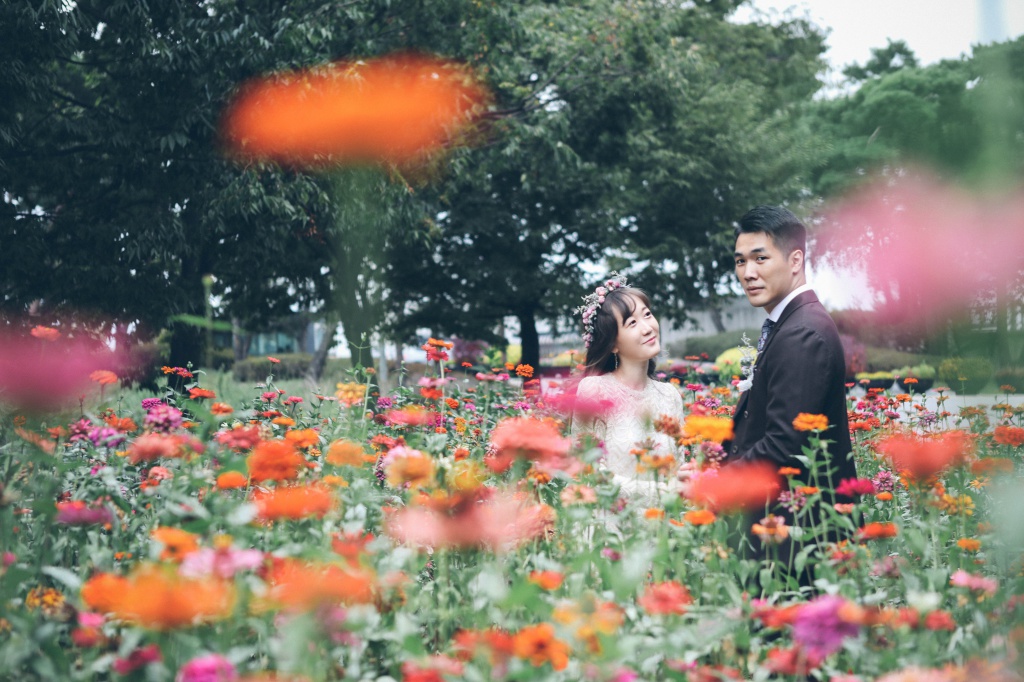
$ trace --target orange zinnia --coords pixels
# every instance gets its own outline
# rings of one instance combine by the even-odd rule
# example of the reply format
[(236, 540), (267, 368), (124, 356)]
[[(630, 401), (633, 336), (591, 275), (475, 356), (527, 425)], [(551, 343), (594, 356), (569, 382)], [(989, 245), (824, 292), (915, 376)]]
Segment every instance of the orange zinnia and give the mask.
[(434, 481), (435, 469), (434, 463), (431, 457), (417, 450), (400, 446), (391, 450), (387, 457), (387, 464), (385, 470), (388, 483), (394, 487), (400, 487), (406, 485), (411, 488), (416, 488), (428, 486)]
[(561, 586), (565, 576), (561, 572), (548, 570), (549, 571), (532, 571), (529, 577), (529, 582), (537, 585), (544, 590), (554, 590)]
[(732, 511), (764, 508), (766, 504), (778, 495), (780, 488), (779, 480), (774, 467), (765, 463), (738, 463), (729, 465), (717, 470), (708, 470), (694, 476), (687, 495), (693, 502), (715, 511)]
[(962, 538), (957, 540), (957, 546), (966, 551), (975, 552), (979, 550), (981, 546), (981, 542), (979, 540), (970, 538)]
[(299, 470), (305, 460), (296, 450), (292, 443), (277, 440), (262, 442), (257, 445), (247, 459), (247, 463), (252, 480), (256, 481), (277, 480), (291, 480), (297, 478)]
[(242, 472), (234, 471), (229, 471), (221, 474), (217, 477), (216, 484), (219, 489), (232, 489), (243, 488), (248, 485), (248, 479)]
[(299, 449), (305, 449), (318, 444), (319, 440), (319, 435), (315, 429), (294, 429), (286, 432), (285, 439)]
[(687, 511), (683, 516), (684, 520), (689, 523), (696, 526), (703, 525), (707, 525), (713, 523), (717, 518), (714, 512), (704, 509)]
[(879, 443), (876, 449), (886, 457), (897, 470), (905, 472), (914, 480), (926, 480), (961, 461), (972, 451), (969, 435), (962, 431), (951, 431), (935, 436), (919, 436), (915, 434), (898, 434), (890, 436)]
[(179, 562), (187, 555), (199, 549), (197, 538), (195, 534), (180, 529), (168, 527), (158, 527), (152, 531), (151, 537), (164, 546), (159, 560)]
[(897, 527), (894, 523), (872, 522), (861, 528), (858, 532), (858, 539), (863, 540), (869, 540), (889, 538), (895, 537), (898, 533)]
[(684, 431), (687, 437), (694, 438), (721, 443), (733, 437), (733, 421), (728, 418), (691, 415), (685, 419)]
[(793, 426), (798, 431), (818, 431), (822, 432), (827, 430), (829, 425), (828, 419), (825, 415), (805, 413), (799, 413), (797, 417), (793, 420)]
[(376, 162), (398, 164), (417, 161), (443, 147), (486, 99), (484, 90), (472, 81), (468, 72), (453, 63), (426, 56), (405, 55), (384, 57), (356, 62), (340, 62), (263, 79), (246, 86), (229, 111), (224, 124), (225, 137), (238, 154), (288, 163), (320, 166), (326, 163)]
[(308, 611), (325, 604), (354, 603), (369, 603), (374, 599), (375, 581), (372, 572), (349, 565), (345, 566), (329, 563), (308, 563), (293, 559), (277, 559), (268, 572), (268, 581), (271, 585), (268, 598), (271, 605), (292, 610)]
[(193, 400), (208, 399), (213, 399), (217, 396), (214, 391), (208, 389), (197, 387), (189, 388), (189, 398)]
[(113, 372), (108, 370), (97, 370), (90, 373), (89, 378), (95, 382), (102, 386), (113, 384), (119, 380), (118, 376)]
[(30, 331), (31, 336), (46, 341), (56, 341), (61, 335), (60, 331), (54, 328), (38, 325), (33, 327)]
[(235, 411), (231, 405), (221, 402), (214, 402), (210, 407), (210, 412), (215, 415), (223, 416), (231, 414)]
[(156, 566), (141, 566), (125, 581), (124, 588), (115, 599), (110, 612), (120, 619), (153, 629), (163, 630), (191, 626), (197, 623), (224, 618), (232, 612), (235, 594), (232, 583), (215, 579), (193, 579), (180, 576), (176, 570), (169, 570)]
[(343, 439), (340, 439), (333, 442), (329, 448), (326, 457), (326, 462), (334, 466), (362, 466), (365, 462), (364, 458), (366, 452), (361, 444), (352, 441)]
[(648, 613), (659, 615), (676, 614), (684, 614), (693, 600), (686, 587), (675, 581), (666, 581), (648, 585), (645, 589), (643, 595), (637, 599), (637, 603)]
[(322, 516), (331, 510), (334, 504), (334, 499), (330, 490), (324, 487), (316, 485), (308, 486), (282, 487), (269, 492), (258, 492), (253, 495), (253, 500), (257, 508), (258, 518), (265, 520), (290, 519), (300, 519), (312, 516)]
[(524, 627), (513, 638), (513, 648), (516, 656), (529, 661), (533, 666), (539, 667), (550, 661), (554, 670), (563, 670), (568, 666), (569, 646), (554, 636), (554, 627), (548, 623), (542, 623), (537, 625)]
[(101, 613), (108, 613), (114, 611), (114, 605), (124, 592), (128, 582), (124, 577), (109, 573), (99, 573), (86, 580), (81, 589), (81, 597), (85, 605), (94, 611)]

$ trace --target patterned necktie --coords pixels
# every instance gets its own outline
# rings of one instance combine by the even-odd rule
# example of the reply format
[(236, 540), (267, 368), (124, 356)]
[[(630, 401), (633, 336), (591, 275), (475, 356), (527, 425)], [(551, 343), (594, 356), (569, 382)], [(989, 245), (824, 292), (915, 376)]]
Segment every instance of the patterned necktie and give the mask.
[(759, 338), (756, 351), (761, 352), (771, 331), (775, 324), (775, 322), (769, 318), (764, 321), (761, 330), (761, 335)]

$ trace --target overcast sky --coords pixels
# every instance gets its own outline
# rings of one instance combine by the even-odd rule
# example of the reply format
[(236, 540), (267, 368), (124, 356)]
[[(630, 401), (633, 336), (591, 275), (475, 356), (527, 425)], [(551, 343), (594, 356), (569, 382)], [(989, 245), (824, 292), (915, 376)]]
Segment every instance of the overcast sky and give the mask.
[(828, 31), (827, 41), (829, 48), (826, 57), (838, 73), (845, 66), (852, 63), (864, 64), (870, 57), (872, 48), (884, 47), (888, 39), (905, 40), (923, 65), (969, 53), (973, 44), (1013, 38), (1024, 34), (1024, 0), (752, 0), (751, 4), (738, 10), (736, 18), (741, 21), (748, 19), (757, 11), (769, 18), (806, 17)]

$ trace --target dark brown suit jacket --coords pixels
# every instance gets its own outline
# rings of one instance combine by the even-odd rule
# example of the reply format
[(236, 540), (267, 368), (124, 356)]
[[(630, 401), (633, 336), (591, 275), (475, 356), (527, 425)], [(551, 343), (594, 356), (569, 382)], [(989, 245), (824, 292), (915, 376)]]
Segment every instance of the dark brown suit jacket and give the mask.
[[(849, 498), (832, 496), (831, 492), (843, 478), (856, 478), (849, 432), (845, 386), (846, 366), (842, 345), (835, 324), (814, 293), (807, 290), (789, 302), (755, 361), (752, 387), (741, 395), (734, 417), (734, 438), (727, 444), (727, 462), (767, 461), (779, 467), (795, 467), (802, 473), (795, 477), (805, 485), (813, 485), (806, 466), (797, 457), (809, 442), (809, 434), (795, 430), (793, 422), (799, 413), (822, 414), (828, 418), (829, 428), (822, 436), (828, 441), (828, 461), (818, 461), (818, 484), (822, 489), (824, 503), (849, 502)], [(812, 509), (806, 523), (817, 524), (821, 517), (819, 509)], [(773, 513), (781, 514), (792, 524), (793, 515), (777, 507)], [(834, 528), (827, 535), (835, 539)], [(783, 481), (783, 491), (789, 486)]]
[(848, 456), (852, 449), (849, 433), (845, 387), (846, 365), (842, 346), (836, 326), (814, 293), (808, 290), (790, 301), (755, 361), (752, 387), (741, 395), (734, 417), (734, 437), (728, 448), (728, 461), (769, 461), (779, 466), (790, 466), (806, 471), (806, 467), (796, 458), (808, 442), (808, 435), (793, 428), (793, 421), (799, 413), (822, 414), (828, 418), (830, 426), (824, 436), (829, 442), (830, 465), (837, 470), (836, 485), (841, 478), (856, 477), (854, 465)]

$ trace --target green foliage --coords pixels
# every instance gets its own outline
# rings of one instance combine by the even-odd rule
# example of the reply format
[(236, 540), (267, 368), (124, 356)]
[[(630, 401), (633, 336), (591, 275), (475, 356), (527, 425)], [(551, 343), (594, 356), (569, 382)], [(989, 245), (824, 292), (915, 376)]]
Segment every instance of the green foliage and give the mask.
[(996, 370), (993, 375), (995, 383), (998, 387), (1007, 386), (1012, 386), (1018, 391), (1024, 391), (1024, 367), (1014, 366), (1016, 367), (1004, 367)]
[(970, 357), (954, 357), (943, 359), (938, 368), (938, 377), (941, 382), (958, 392), (969, 395), (977, 394), (987, 385), (993, 375), (993, 368), (991, 363), (984, 358)]
[(686, 338), (682, 344), (671, 346), (670, 351), (674, 357), (697, 356), (704, 354), (711, 358), (715, 358), (728, 349), (736, 347), (744, 335), (754, 344), (760, 335), (760, 329), (746, 329), (705, 336), (691, 336)]
[(920, 354), (896, 350), (884, 347), (868, 346), (866, 350), (867, 366), (867, 371), (891, 371), (895, 368), (932, 362), (930, 356), (924, 356)]
[[(265, 357), (249, 357), (243, 360), (235, 362), (232, 368), (232, 373), (235, 380), (245, 382), (263, 382), (269, 376), (284, 380), (291, 379), (302, 379), (307, 375), (312, 356), (304, 353), (291, 353), (275, 356), (280, 362), (274, 363)], [(328, 377), (339, 377), (352, 365), (348, 359), (329, 359), (324, 374)]]

